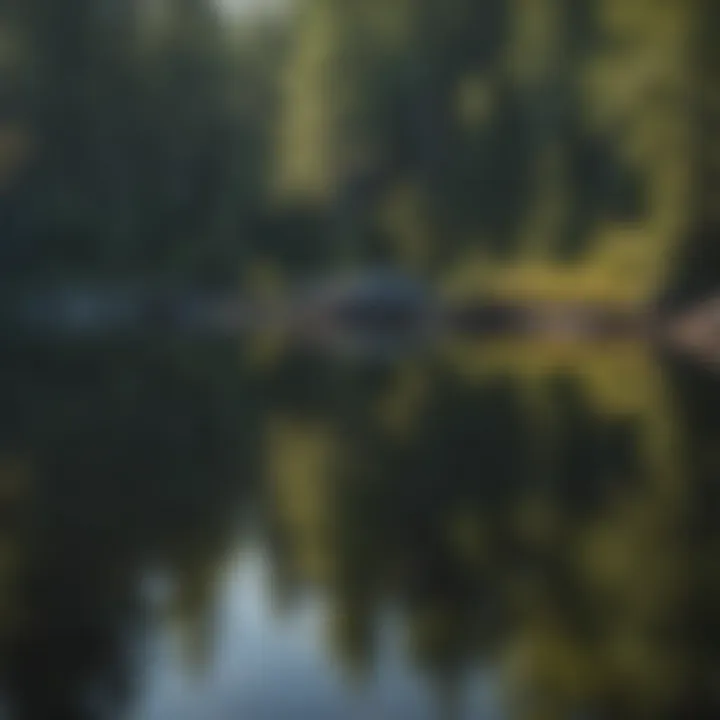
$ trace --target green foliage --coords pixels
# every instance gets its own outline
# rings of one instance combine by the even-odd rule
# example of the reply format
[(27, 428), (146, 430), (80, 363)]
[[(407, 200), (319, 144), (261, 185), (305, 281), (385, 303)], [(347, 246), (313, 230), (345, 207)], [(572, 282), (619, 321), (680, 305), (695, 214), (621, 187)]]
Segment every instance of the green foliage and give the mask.
[(29, 248), (24, 269), (31, 273), (94, 276), (181, 276), (203, 282), (235, 283), (261, 211), (269, 146), (268, 118), (272, 115), (277, 30), (260, 27), (252, 40), (239, 34), (230, 38), (210, 2), (177, 2), (158, 4), (105, 2), (44, 3), (37, 1), (14, 13), (11, 38), (21, 39), (26, 66), (12, 71), (17, 90), (6, 101), (30, 131), (38, 149), (27, 170), (0, 199), (4, 214), (12, 217), (16, 232), (4, 240), (7, 245)]
[(0, 208), (7, 221), (8, 273), (23, 267), (40, 273), (180, 276), (203, 282), (236, 283), (255, 262), (271, 262), (291, 275), (342, 264), (391, 260), (452, 288), (456, 274), (482, 256), (489, 261), (472, 276), (479, 285), (492, 268), (501, 287), (514, 288), (529, 274), (563, 285), (567, 296), (581, 295), (589, 277), (601, 298), (642, 302), (660, 294), (671, 279), (686, 287), (698, 276), (714, 277), (702, 263), (703, 254), (712, 252), (714, 172), (701, 149), (713, 131), (711, 99), (687, 102), (687, 84), (695, 76), (701, 89), (712, 84), (715, 53), (699, 27), (714, 27), (710, 5), (671, 0), (659, 11), (645, 1), (627, 8), (618, 0), (464, 0), (380, 1), (301, 0), (271, 19), (249, 16), (236, 23), (219, 14), (211, 0), (169, 0), (161, 3), (34, 0), (6, 7), (0, 45)]

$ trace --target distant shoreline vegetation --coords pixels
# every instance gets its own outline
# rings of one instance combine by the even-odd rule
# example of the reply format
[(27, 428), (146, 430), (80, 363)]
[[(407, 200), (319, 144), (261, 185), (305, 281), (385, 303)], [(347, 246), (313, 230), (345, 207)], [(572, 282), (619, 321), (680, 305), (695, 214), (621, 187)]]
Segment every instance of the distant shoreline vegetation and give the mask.
[[(170, 278), (178, 285), (278, 298), (303, 278), (384, 265), (422, 279), (453, 307), (574, 305), (607, 315), (644, 315), (667, 298), (700, 300), (720, 282), (714, 255), (718, 233), (712, 190), (713, 130), (696, 120), (710, 112), (714, 66), (698, 61), (710, 51), (692, 29), (715, 20), (680, 0), (664, 3), (661, 10), (626, 9), (616, 0), (575, 3), (572, 11), (553, 12), (545, 2), (521, 10), (504, 0), (458, 0), (450, 11), (438, 0), (389, 6), (386, 0), (350, 4), (295, 0), (292, 13), (231, 20), (217, 12), (215, 0), (162, 3), (162, 14), (136, 1), (112, 18), (96, 3), (67, 8), (34, 1), (3, 13), (0, 51), (0, 273), (3, 283), (81, 276), (112, 285), (134, 278)], [(689, 79), (698, 86), (698, 97), (686, 102)]]

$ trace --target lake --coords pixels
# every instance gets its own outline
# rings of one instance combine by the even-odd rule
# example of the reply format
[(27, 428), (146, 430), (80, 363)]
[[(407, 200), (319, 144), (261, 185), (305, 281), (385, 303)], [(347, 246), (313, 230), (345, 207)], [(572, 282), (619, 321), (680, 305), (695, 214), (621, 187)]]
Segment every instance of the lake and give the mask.
[(718, 674), (720, 404), (720, 383), (711, 371), (663, 357), (634, 340), (542, 343), (509, 338), (493, 342), (447, 338), (397, 356), (367, 357), (285, 345), (276, 338), (259, 336), (231, 342), (166, 338), (161, 342), (79, 338), (72, 342), (26, 342), (6, 347), (0, 374), (0, 645), (2, 704), (11, 718), (159, 720), (463, 720), (716, 717), (720, 709)]

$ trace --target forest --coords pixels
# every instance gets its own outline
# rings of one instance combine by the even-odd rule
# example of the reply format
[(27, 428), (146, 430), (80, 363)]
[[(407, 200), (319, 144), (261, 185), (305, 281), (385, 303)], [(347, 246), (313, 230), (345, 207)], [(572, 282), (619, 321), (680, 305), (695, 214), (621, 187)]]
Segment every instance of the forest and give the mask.
[(667, 297), (686, 297), (712, 288), (717, 279), (714, 145), (717, 51), (711, 35), (717, 8), (708, 0), (627, 3), (620, 0), (396, 0), (297, 0), (271, 12), (229, 13), (211, 0), (7, 0), (0, 14), (0, 269), (4, 279), (128, 279), (247, 289), (281, 285), (305, 274), (381, 263), (399, 265), (450, 295), (591, 300), (635, 306)]
[[(273, 338), (238, 338), (211, 348), (175, 336), (135, 347), (125, 342), (5, 348), (0, 385), (0, 644), (4, 704), (20, 718), (94, 718), (85, 690), (100, 687), (111, 710), (130, 707), (145, 659), (131, 655), (152, 621), (138, 589), (145, 573), (162, 567), (175, 585), (169, 608), (195, 667), (212, 663), (216, 595), (240, 526), (250, 516), (267, 546), (279, 614), (298, 603), (308, 585), (320, 590), (329, 604), (327, 645), (344, 674), (367, 678), (378, 656), (377, 631), (386, 602), (396, 603), (411, 658), (452, 711), (462, 679), (481, 662), (496, 664), (520, 717), (555, 720), (593, 709), (597, 718), (717, 717), (718, 629), (718, 385), (707, 370), (659, 361), (643, 341), (557, 345), (512, 337), (489, 343), (446, 342), (397, 363), (344, 362), (317, 352), (273, 348)], [(719, 4), (714, 0), (297, 0), (235, 13), (211, 0), (3, 0), (0, 4), (0, 289), (58, 283), (174, 286), (263, 294), (348, 268), (394, 265), (451, 298), (602, 303), (623, 309), (694, 300), (714, 291), (720, 279), (720, 175)]]

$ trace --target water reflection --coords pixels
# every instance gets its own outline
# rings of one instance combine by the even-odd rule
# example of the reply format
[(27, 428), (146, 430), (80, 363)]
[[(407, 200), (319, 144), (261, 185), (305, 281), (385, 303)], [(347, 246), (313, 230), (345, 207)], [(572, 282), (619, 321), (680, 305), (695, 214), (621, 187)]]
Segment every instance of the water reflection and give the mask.
[(1, 598), (0, 635), (5, 700), (15, 718), (254, 718), (575, 718), (711, 717), (719, 710), (714, 680), (717, 672), (717, 432), (720, 427), (720, 386), (713, 377), (654, 358), (646, 348), (627, 342), (600, 345), (454, 344), (381, 365), (297, 350), (259, 356), (254, 345), (173, 342), (9, 349), (0, 376), (4, 401), (0, 416)]
[[(388, 608), (377, 616), (377, 630), (380, 652), (372, 676), (362, 685), (353, 682), (326, 651), (327, 626), (325, 620), (328, 610), (327, 604), (317, 593), (307, 592), (287, 611), (279, 614), (276, 609), (268, 556), (259, 547), (249, 547), (228, 566), (217, 609), (220, 627), (214, 635), (216, 649), (212, 659), (201, 674), (194, 673), (178, 662), (177, 634), (166, 629), (154, 638), (151, 669), (147, 690), (131, 716), (151, 720), (166, 718), (192, 719), (201, 717), (304, 718), (435, 718), (443, 709), (410, 664), (403, 646), (397, 609)], [(486, 713), (494, 701), (487, 677), (477, 673), (472, 702), (479, 712)]]

